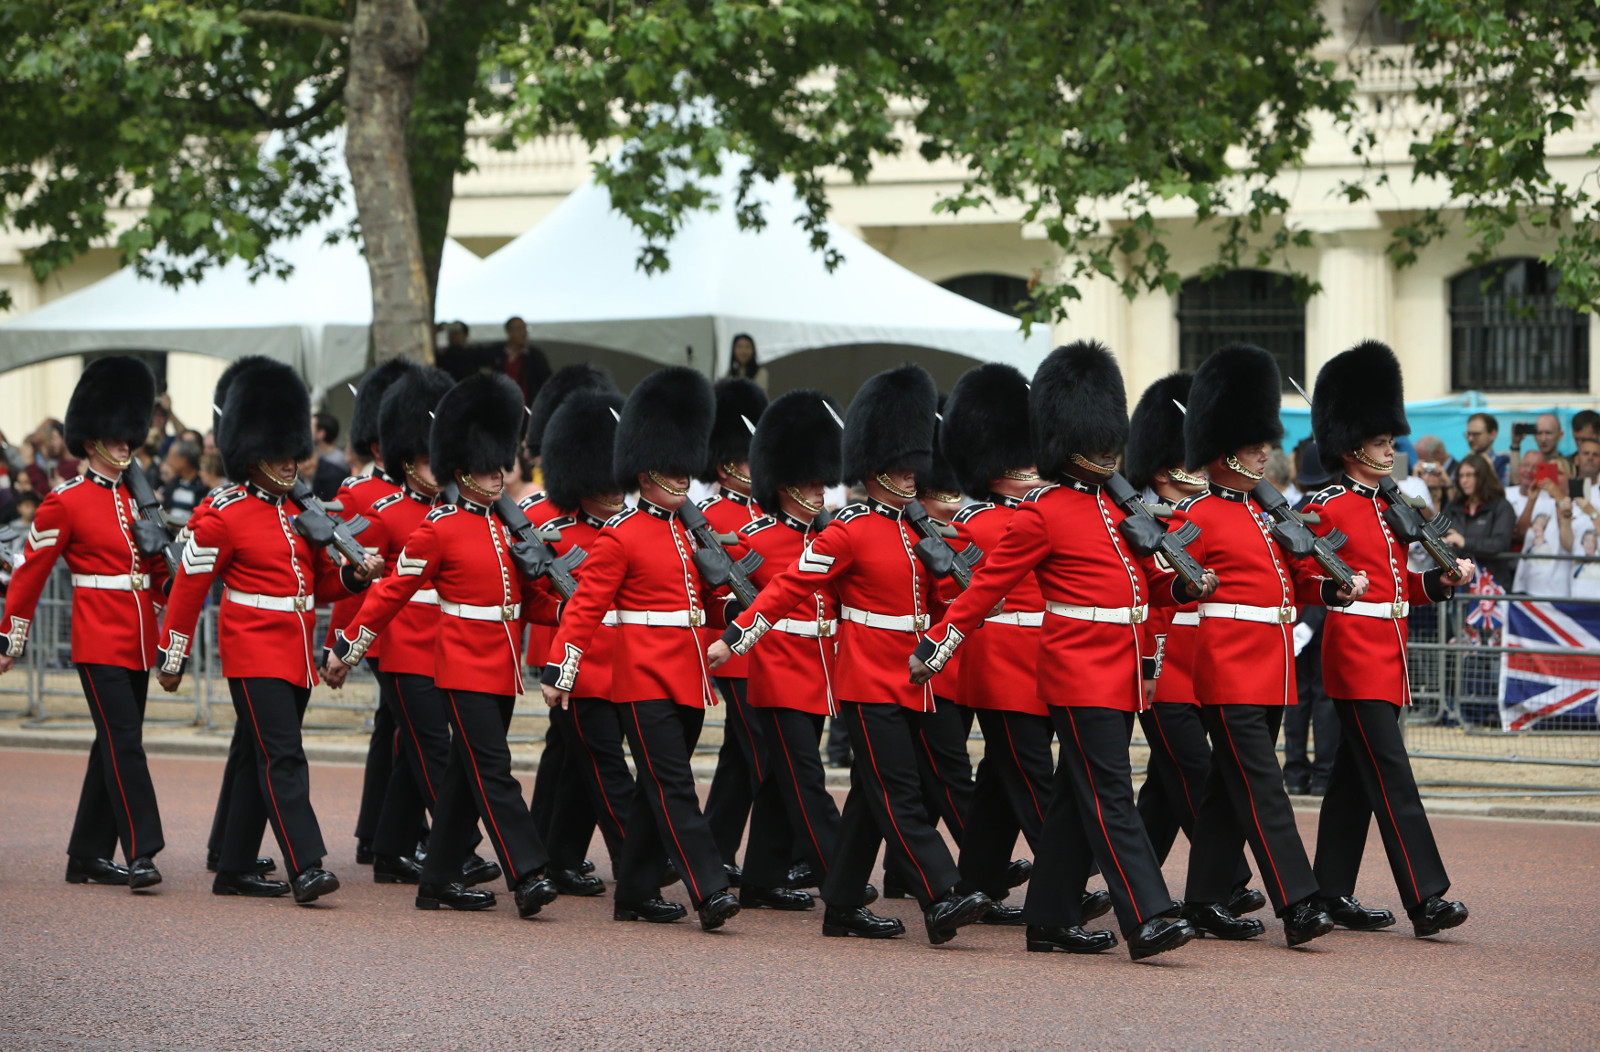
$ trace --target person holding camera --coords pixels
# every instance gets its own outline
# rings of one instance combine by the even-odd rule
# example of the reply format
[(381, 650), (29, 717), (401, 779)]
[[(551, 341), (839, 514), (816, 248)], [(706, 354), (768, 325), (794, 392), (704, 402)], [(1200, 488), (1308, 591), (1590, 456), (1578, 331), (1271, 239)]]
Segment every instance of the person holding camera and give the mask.
[[(1547, 462), (1541, 450), (1533, 450), (1522, 456), (1519, 465), (1519, 487), (1506, 495), (1518, 514), (1513, 531), (1513, 541), (1527, 556), (1574, 554), (1578, 549), (1577, 542), (1594, 528), (1593, 519), (1575, 509), (1567, 482), (1568, 473), (1560, 469), (1559, 464)], [(1567, 596), (1569, 581), (1561, 560), (1524, 557), (1516, 568), (1513, 591), (1545, 597)]]

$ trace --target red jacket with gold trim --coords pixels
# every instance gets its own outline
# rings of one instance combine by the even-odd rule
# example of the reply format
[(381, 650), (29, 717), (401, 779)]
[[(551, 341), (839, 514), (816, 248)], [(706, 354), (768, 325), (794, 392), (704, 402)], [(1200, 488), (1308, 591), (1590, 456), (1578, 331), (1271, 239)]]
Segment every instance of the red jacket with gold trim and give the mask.
[(705, 624), (709, 595), (693, 563), (694, 544), (673, 513), (642, 500), (636, 508), (617, 513), (601, 528), (583, 565), (578, 590), (564, 610), (541, 681), (571, 693), (607, 612), (615, 609), (617, 621), (611, 664), (611, 700), (620, 703), (664, 699), (696, 709), (714, 701), (699, 629)]
[[(377, 503), (403, 491), (403, 487), (380, 467), (375, 466), (371, 474), (350, 476), (343, 481), (335, 499), (342, 506), (337, 516), (347, 521), (358, 515), (372, 522), (376, 521), (374, 510)], [(334, 604), (325, 646), (332, 647), (335, 630), (347, 625), (361, 607), (362, 597), (358, 595), (339, 600)], [(375, 534), (363, 531), (357, 539), (369, 551), (376, 551), (378, 542)], [(377, 660), (380, 656), (383, 641), (380, 637), (366, 653), (366, 657)]]
[[(435, 673), (435, 650), (440, 628), (440, 616), (437, 591), (423, 588), (414, 594), (380, 633), (364, 656), (369, 657), (377, 646), (384, 646), (383, 672), (433, 677)], [(368, 520), (370, 526), (359, 535), (363, 546), (384, 558), (386, 576), (395, 575), (400, 558), (411, 537), (434, 507), (436, 498), (425, 496), (407, 487), (380, 498), (360, 514)], [(335, 602), (329, 628), (329, 646), (339, 631), (346, 629), (360, 615), (365, 595)]]
[[(838, 601), (831, 587), (822, 587), (798, 605), (761, 646), (748, 654), (748, 701), (752, 706), (786, 708), (816, 714), (835, 712), (832, 688), (837, 676)], [(752, 583), (762, 589), (807, 554), (807, 541), (821, 535), (808, 524), (779, 511), (776, 515), (763, 517), (738, 530), (741, 545), (729, 554), (737, 560), (750, 550), (759, 553), (764, 560), (752, 575)]]
[[(561, 540), (552, 543), (557, 555), (565, 555), (574, 547), (582, 548), (586, 555), (593, 552), (606, 520), (596, 518), (580, 510), (573, 514), (564, 513), (547, 499), (543, 493), (529, 499), (524, 508), (531, 521), (543, 527), (560, 530)], [(610, 700), (612, 689), (612, 664), (615, 647), (615, 625), (603, 617), (588, 646), (572, 693), (574, 697)], [(559, 626), (531, 625), (526, 660), (540, 675)], [(573, 572), (573, 576), (581, 583), (588, 565), (587, 557)]]
[[(1040, 618), (1045, 604), (1036, 576), (1025, 573), (1005, 596), (1003, 611), (997, 619), (988, 617), (945, 666), (940, 676), (949, 675), (952, 663), (958, 666), (960, 703), (976, 708), (1024, 712), (1044, 716), (1049, 712), (1037, 693), (1037, 672), (1042, 624), (1024, 625), (1010, 622)], [(999, 547), (1021, 501), (993, 495), (989, 500), (964, 507), (952, 521), (959, 535), (957, 547), (976, 544), (986, 555), (977, 565), (982, 567), (990, 554)]]
[(840, 604), (835, 692), (835, 699), (860, 703), (894, 703), (920, 711), (931, 711), (934, 702), (930, 687), (910, 685), (906, 671), (909, 656), (943, 606), (935, 579), (913, 554), (920, 537), (904, 518), (902, 509), (873, 500), (844, 506), (795, 563), (766, 583), (751, 610), (743, 611), (722, 637), (736, 653), (748, 653), (777, 621), (804, 609), (819, 588), (832, 586)]
[[(705, 515), (712, 528), (719, 534), (737, 534), (742, 528), (762, 519), (765, 514), (751, 497), (719, 485), (718, 493), (699, 502), (698, 506)], [(743, 679), (749, 676), (748, 658), (736, 655), (716, 671), (718, 678)], [(719, 636), (716, 630), (708, 627), (702, 630), (702, 641), (708, 645)]]
[(14, 572), (5, 597), (4, 614), (5, 636), (11, 657), (22, 655), (38, 602), (57, 558), (63, 555), (73, 576), (92, 575), (102, 587), (91, 587), (89, 582), (75, 583), (72, 593), (70, 658), (76, 663), (103, 664), (146, 671), (156, 662), (158, 605), (167, 574), (164, 561), (140, 556), (130, 527), (138, 514), (120, 479), (112, 480), (86, 469), (85, 474), (56, 486), (39, 505), (24, 543), (22, 560)]
[(1336, 528), (1349, 538), (1338, 554), (1356, 571), (1366, 571), (1370, 589), (1352, 609), (1388, 608), (1384, 617), (1364, 616), (1333, 606), (1329, 611), (1322, 640), (1324, 686), (1329, 697), (1347, 700), (1383, 700), (1398, 705), (1410, 704), (1410, 695), (1406, 656), (1407, 620), (1396, 604), (1423, 605), (1451, 598), (1455, 589), (1441, 582), (1442, 569), (1436, 567), (1421, 574), (1408, 571), (1407, 546), (1398, 540), (1382, 515), (1385, 506), (1376, 489), (1344, 477), (1342, 483), (1325, 488), (1312, 497), (1305, 510), (1316, 513), (1321, 521), (1311, 528), (1321, 536)]

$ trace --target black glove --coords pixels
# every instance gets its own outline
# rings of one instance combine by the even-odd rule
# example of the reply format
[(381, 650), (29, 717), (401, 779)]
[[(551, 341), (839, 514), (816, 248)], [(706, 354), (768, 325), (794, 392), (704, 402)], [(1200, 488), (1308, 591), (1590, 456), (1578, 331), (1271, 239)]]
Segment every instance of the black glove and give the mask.
[(136, 546), (140, 554), (147, 557), (156, 557), (161, 555), (171, 540), (165, 528), (160, 523), (140, 518), (132, 521), (132, 531)]
[(1165, 525), (1158, 520), (1141, 514), (1126, 517), (1118, 525), (1118, 530), (1131, 547), (1139, 554), (1145, 556), (1154, 554), (1158, 549), (1167, 532)]
[(542, 543), (536, 543), (520, 540), (510, 546), (510, 555), (513, 562), (526, 580), (535, 580), (543, 576), (548, 569), (551, 560), (548, 546)]

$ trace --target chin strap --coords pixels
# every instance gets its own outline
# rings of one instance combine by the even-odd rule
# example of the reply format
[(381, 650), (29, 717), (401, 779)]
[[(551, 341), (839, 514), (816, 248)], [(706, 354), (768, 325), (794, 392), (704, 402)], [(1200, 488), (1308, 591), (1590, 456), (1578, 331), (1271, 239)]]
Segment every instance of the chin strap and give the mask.
[(438, 495), (440, 488), (436, 484), (423, 479), (416, 471), (412, 463), (408, 461), (404, 465), (404, 474), (418, 492), (425, 496), (433, 497)]
[(785, 486), (785, 492), (805, 510), (813, 514), (823, 512), (823, 505), (809, 500), (800, 493), (795, 486)]
[(1368, 467), (1385, 474), (1392, 472), (1393, 468), (1393, 463), (1386, 465), (1375, 461), (1365, 453), (1363, 449), (1357, 448), (1352, 451), (1352, 456), (1361, 463)]
[(654, 470), (650, 470), (646, 473), (654, 482), (670, 495), (674, 497), (685, 497), (688, 493), (687, 489), (679, 489), (670, 483)]
[(286, 489), (292, 487), (295, 481), (295, 475), (291, 473), (288, 478), (283, 478), (275, 474), (266, 461), (258, 460), (255, 465), (271, 482)]
[(1090, 461), (1078, 453), (1073, 453), (1069, 458), (1074, 464), (1103, 478), (1108, 478), (1115, 473), (1116, 468), (1103, 466)]
[(1170, 479), (1175, 483), (1199, 486), (1205, 486), (1209, 483), (1205, 477), (1193, 475), (1178, 467), (1168, 467), (1167, 472)]
[(915, 498), (917, 494), (915, 490), (904, 490), (898, 487), (888, 476), (885, 472), (879, 472), (874, 477), (879, 484), (890, 493), (898, 498), (910, 500)]
[(1041, 481), (1041, 477), (1036, 470), (1027, 470), (1014, 469), (1001, 472), (1001, 477), (1013, 481), (1037, 483)]
[(1232, 453), (1225, 458), (1225, 466), (1252, 481), (1260, 481), (1265, 478), (1264, 473), (1254, 471), (1244, 466)]
[(491, 503), (500, 497), (500, 492), (490, 491), (476, 484), (466, 472), (459, 472), (457, 476), (458, 483), (463, 490), (469, 491), (475, 496), (479, 498), (481, 503)]
[(721, 464), (721, 470), (734, 479), (745, 485), (750, 485), (752, 481), (751, 477), (743, 472), (732, 462)]
[(124, 459), (119, 459), (111, 455), (99, 439), (90, 441), (89, 446), (116, 469), (121, 470), (128, 468), (133, 462), (131, 447), (129, 456)]

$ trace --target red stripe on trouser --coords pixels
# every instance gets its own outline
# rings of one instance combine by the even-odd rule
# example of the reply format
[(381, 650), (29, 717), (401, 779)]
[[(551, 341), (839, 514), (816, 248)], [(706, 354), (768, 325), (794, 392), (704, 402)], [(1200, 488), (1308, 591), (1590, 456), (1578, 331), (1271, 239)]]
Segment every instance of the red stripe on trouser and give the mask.
[(437, 800), (437, 794), (431, 784), (431, 779), (428, 773), (426, 759), (414, 729), (409, 711), (404, 701), (398, 674), (394, 679), (395, 695), (405, 716), (405, 723), (416, 749), (425, 784), (430, 797), (429, 804), (435, 804)]
[(662, 814), (677, 850), (677, 857), (681, 864), (682, 876), (689, 884), (694, 900), (698, 904), (705, 900), (699, 891), (698, 886), (671, 819), (663, 788), (653, 769), (653, 763), (649, 756), (641, 723), (638, 717), (636, 703), (628, 703), (635, 722), (640, 750), (645, 756), (646, 768), (649, 772), (651, 781), (655, 784), (661, 804)]
[(581, 744), (590, 756), (596, 782), (610, 818), (617, 830), (619, 839), (625, 839), (625, 829), (617, 817), (606, 790), (605, 782), (600, 773), (597, 761), (589, 748), (582, 732), (576, 705), (569, 699), (569, 705), (573, 727), (579, 738)]
[(1039, 820), (1043, 822), (1043, 813), (1031, 780), (1023, 768), (1016, 750), (1009, 720), (1002, 717), (1002, 721), (1006, 731), (1008, 744), (1012, 755), (1014, 764), (1029, 792)]
[(129, 841), (127, 849), (127, 857), (130, 862), (138, 857), (134, 826), (122, 781), (117, 760), (115, 744), (110, 731), (110, 726), (92, 678), (92, 673), (85, 667), (85, 678), (89, 685), (94, 703), (101, 716), (102, 724), (105, 728), (108, 752), (110, 753), (114, 775), (118, 788), (127, 822)]
[(786, 737), (783, 733), (780, 721), (774, 716), (773, 725), (788, 768), (801, 813), (806, 825), (806, 830), (816, 852), (825, 867), (828, 863), (815, 836), (809, 813), (799, 786), (797, 776), (787, 743)]
[(1186, 802), (1192, 816), (1196, 814), (1196, 810), (1189, 789), (1183, 766), (1178, 760), (1167, 739), (1163, 722), (1159, 716), (1152, 712), (1152, 718), (1157, 724), (1163, 746), (1177, 771)]
[(500, 846), (500, 856), (504, 861), (511, 881), (514, 885), (520, 881), (510, 859), (510, 854), (500, 832), (482, 782), (475, 755), (465, 733), (465, 728), (455, 701), (453, 691), (446, 691), (456, 718), (456, 725), (473, 769), (474, 777), (478, 785), (479, 797), (483, 802), (483, 814), (488, 818), (492, 832)]
[(944, 778), (925, 735), (919, 726), (918, 736), (928, 756), (930, 765), (934, 775), (945, 792), (950, 806), (950, 812), (954, 819), (954, 832), (958, 835), (964, 832), (964, 826), (963, 817), (954, 802), (948, 782)]
[(1274, 880), (1278, 883), (1280, 903), (1286, 900), (1286, 892), (1279, 875), (1267, 841), (1261, 827), (1248, 774), (1245, 770), (1231, 735), (1231, 731), (1224, 714), (1219, 714), (1218, 719), (1222, 726), (1232, 754), (1244, 785), (1250, 805), (1252, 820), (1257, 830), (1259, 842), (1272, 870)]
[(745, 729), (746, 740), (750, 745), (750, 762), (754, 770), (756, 782), (764, 781), (764, 773), (761, 769), (759, 759), (759, 753), (746, 716), (745, 703), (738, 702), (736, 691), (730, 682), (728, 688), (729, 704), (738, 714), (741, 724)]
[(883, 791), (884, 804), (894, 831), (905, 853), (911, 860), (921, 878), (930, 900), (935, 897), (929, 881), (914, 854), (910, 851), (909, 846), (899, 828), (886, 786), (878, 770), (875, 754), (865, 720), (858, 706), (857, 717), (862, 729), (862, 738), (866, 745), (873, 773)]
[(1359, 711), (1352, 702), (1350, 709), (1360, 731), (1363, 744), (1367, 751), (1383, 797), (1387, 814), (1397, 843), (1400, 845), (1407, 870), (1413, 886), (1413, 895), (1415, 900), (1420, 902), (1421, 898), (1414, 872), (1397, 823), (1394, 818), (1383, 776), (1361, 720)]
[(245, 680), (240, 679), (241, 690), (245, 697), (265, 767), (265, 772), (268, 792), (282, 837), (285, 851), (289, 858), (292, 875), (299, 874), (299, 868), (276, 799), (270, 773), (270, 757), (260, 733), (257, 719)]
[(1142, 924), (1143, 920), (1135, 897), (1110, 838), (1105, 824), (1099, 796), (1094, 784), (1092, 772), (1078, 732), (1072, 711), (1069, 706), (1066, 711), (1073, 730), (1075, 743), (1079, 754), (1083, 759), (1083, 764), (1095, 802), (1097, 819), (1101, 829), (1103, 838), (1116, 866), (1119, 876), (1123, 881), (1137, 922)]

